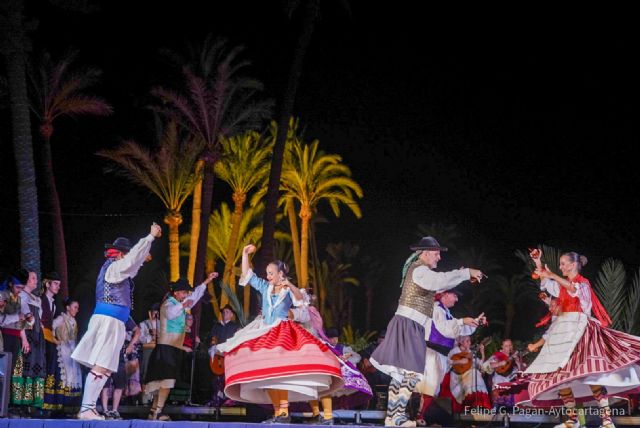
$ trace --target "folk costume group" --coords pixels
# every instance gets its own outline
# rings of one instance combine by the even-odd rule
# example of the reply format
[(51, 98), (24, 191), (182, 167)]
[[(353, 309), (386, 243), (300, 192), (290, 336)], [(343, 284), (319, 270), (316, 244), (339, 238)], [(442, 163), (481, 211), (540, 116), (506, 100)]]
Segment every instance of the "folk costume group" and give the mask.
[[(528, 392), (532, 405), (540, 406), (564, 405), (566, 420), (556, 427), (579, 428), (580, 424), (576, 408), (576, 402), (596, 402), (600, 409), (601, 427), (614, 428), (609, 405), (609, 394), (621, 395), (635, 393), (640, 385), (640, 338), (608, 328), (611, 322), (586, 278), (579, 274), (587, 259), (574, 252), (564, 253), (559, 260), (562, 277), (541, 264), (541, 250), (530, 253), (535, 265), (534, 277), (541, 279), (540, 288), (548, 294), (551, 307), (550, 325), (542, 339), (528, 346), (530, 352), (541, 351), (524, 373), (528, 378)], [(467, 336), (486, 321), (484, 314), (471, 318), (455, 319), (449, 311), (457, 299), (454, 288), (466, 279), (478, 285), (486, 275), (475, 269), (460, 269), (449, 272), (434, 272), (442, 251), (447, 251), (432, 237), (425, 237), (410, 249), (414, 252), (405, 263), (403, 270), (402, 291), (396, 313), (388, 325), (386, 339), (372, 355), (370, 361), (379, 370), (391, 376), (385, 426), (416, 426), (416, 422), (426, 424), (424, 417), (452, 363), (451, 356), (460, 353), (454, 346), (457, 337), (459, 347), (468, 350)], [(469, 379), (459, 378), (452, 372), (449, 384), (453, 397), (459, 402), (466, 396), (476, 396), (475, 405), (486, 406), (484, 399), (477, 400), (478, 395), (485, 396), (487, 389), (468, 387), (473, 384)], [(503, 341), (503, 348), (483, 365), (491, 371), (505, 365), (510, 353), (511, 341)], [(422, 393), (422, 399), (417, 421), (412, 421), (406, 411), (412, 392)], [(496, 372), (493, 381), (500, 379)], [(473, 365), (482, 366), (478, 360)]]
[[(268, 264), (264, 280), (251, 269), (250, 256), (257, 248), (249, 244), (242, 250), (242, 273), (239, 285), (252, 287), (262, 296), (261, 314), (244, 328), (230, 327), (231, 307), (222, 321), (210, 352), (224, 356), (224, 399), (273, 406), (273, 415), (267, 423), (290, 423), (289, 402), (309, 402), (318, 424), (333, 425), (332, 398), (349, 394), (373, 395), (369, 384), (355, 366), (352, 349), (337, 344), (337, 333), (326, 335), (320, 315), (304, 289), (299, 289), (287, 278), (288, 268), (281, 260)], [(370, 356), (369, 364), (390, 377), (385, 426), (406, 426), (426, 425), (425, 416), (448, 375), (447, 392), (459, 407), (472, 400), (474, 405), (489, 407), (489, 395), (478, 370), (495, 371), (494, 382), (501, 380), (497, 371), (512, 357), (512, 343), (505, 339), (500, 350), (485, 362), (473, 357), (470, 335), (487, 321), (483, 313), (473, 317), (456, 318), (449, 312), (458, 300), (457, 286), (466, 280), (479, 285), (486, 276), (479, 269), (463, 268), (447, 272), (435, 272), (445, 248), (429, 235), (415, 244), (402, 270), (401, 293), (397, 311), (387, 326), (385, 338)], [(77, 302), (68, 302), (66, 313), (54, 319), (56, 284), (49, 284), (41, 299), (31, 295), (35, 283), (27, 272), (12, 276), (7, 290), (0, 292), (0, 315), (5, 348), (18, 354), (18, 367), (12, 368), (17, 389), (43, 390), (46, 377), (49, 390), (48, 406), (66, 406), (66, 400), (79, 399), (81, 379), (78, 363), (88, 367), (78, 419), (102, 420), (95, 403), (110, 375), (117, 371), (133, 301), (133, 279), (147, 258), (153, 241), (161, 235), (161, 228), (153, 222), (149, 234), (132, 247), (125, 237), (106, 245), (105, 260), (96, 280), (96, 306), (83, 339), (75, 346)], [(603, 427), (614, 428), (608, 398), (610, 394), (621, 395), (635, 392), (640, 385), (640, 338), (609, 328), (610, 320), (586, 278), (579, 274), (587, 259), (575, 253), (564, 253), (560, 259), (560, 276), (541, 264), (541, 250), (531, 251), (535, 272), (550, 308), (547, 331), (541, 340), (528, 346), (530, 352), (540, 352), (526, 370), (530, 402), (536, 406), (564, 405), (568, 419), (557, 427), (579, 428), (576, 403), (597, 402)], [(217, 275), (214, 271), (195, 289), (183, 278), (169, 284), (171, 289), (160, 306), (155, 343), (144, 379), (145, 393), (155, 393), (148, 419), (169, 420), (162, 410), (183, 366), (187, 311), (198, 302)], [(421, 393), (421, 403), (415, 422), (406, 412), (412, 393)], [(45, 347), (58, 364), (46, 365), (43, 356)], [(24, 305), (28, 317), (15, 315), (12, 306)], [(26, 330), (11, 329), (19, 323), (39, 326)], [(15, 375), (17, 369), (24, 378)]]

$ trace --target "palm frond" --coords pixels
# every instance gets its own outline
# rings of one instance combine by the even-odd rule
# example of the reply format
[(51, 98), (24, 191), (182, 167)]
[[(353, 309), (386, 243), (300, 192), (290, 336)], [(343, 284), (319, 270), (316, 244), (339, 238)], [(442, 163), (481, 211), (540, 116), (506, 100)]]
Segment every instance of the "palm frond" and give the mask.
[(220, 282), (219, 285), (222, 291), (227, 296), (232, 307), (236, 313), (239, 323), (243, 328), (247, 323), (247, 319), (243, 309), (243, 307), (235, 293), (231, 289), (227, 284)]
[(640, 332), (640, 310), (639, 312), (640, 304), (640, 267), (636, 272), (632, 280), (628, 295), (628, 306), (626, 312), (624, 331), (631, 334), (638, 335)]
[(615, 329), (624, 329), (626, 326), (626, 321), (628, 301), (625, 288), (626, 282), (626, 272), (622, 262), (612, 258), (605, 260), (601, 266), (594, 283), (594, 290), (600, 299), (607, 311), (612, 321), (612, 327)]

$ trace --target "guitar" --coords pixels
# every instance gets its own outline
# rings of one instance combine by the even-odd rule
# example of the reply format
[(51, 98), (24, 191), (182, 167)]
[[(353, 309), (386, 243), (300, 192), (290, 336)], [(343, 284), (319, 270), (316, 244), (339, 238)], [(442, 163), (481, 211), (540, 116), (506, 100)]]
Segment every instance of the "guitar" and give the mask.
[(463, 359), (467, 359), (467, 362), (464, 364), (452, 364), (451, 370), (456, 374), (461, 375), (468, 371), (472, 367), (473, 357), (471, 352), (461, 352), (451, 356), (450, 358), (453, 362), (458, 361)]
[(528, 350), (520, 352), (516, 350), (512, 355), (505, 359), (500, 359), (500, 361), (506, 361), (505, 365), (495, 368), (495, 372), (503, 376), (509, 374), (513, 370), (513, 366), (515, 361), (515, 357), (519, 356), (522, 357), (526, 356), (529, 352)]
[(211, 358), (210, 359), (209, 366), (210, 364), (210, 369), (214, 375), (218, 375), (219, 376), (224, 375), (224, 356), (216, 354)]
[[(216, 353), (212, 358), (211, 356), (209, 363), (211, 372), (215, 375), (219, 376), (224, 375), (224, 356)], [(214, 346), (218, 344), (218, 338), (214, 336), (211, 339), (210, 346)]]

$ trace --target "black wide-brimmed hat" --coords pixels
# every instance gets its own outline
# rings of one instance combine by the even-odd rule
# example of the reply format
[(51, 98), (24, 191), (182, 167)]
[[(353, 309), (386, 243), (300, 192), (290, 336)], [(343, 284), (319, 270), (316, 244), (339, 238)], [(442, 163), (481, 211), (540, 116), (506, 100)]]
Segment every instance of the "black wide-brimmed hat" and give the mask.
[(417, 244), (410, 246), (410, 249), (413, 251), (423, 250), (436, 251), (446, 251), (449, 249), (446, 247), (441, 247), (437, 240), (431, 236), (422, 237)]
[(193, 291), (192, 287), (191, 286), (187, 280), (183, 278), (179, 278), (177, 281), (173, 282), (172, 281), (169, 285), (171, 292), (182, 291)]
[(43, 280), (57, 281), (61, 281), (61, 277), (60, 276), (57, 272), (53, 271), (52, 271), (43, 276)]
[(132, 247), (130, 242), (129, 239), (123, 237), (119, 237), (111, 244), (105, 244), (105, 249), (116, 249), (120, 251), (129, 251)]

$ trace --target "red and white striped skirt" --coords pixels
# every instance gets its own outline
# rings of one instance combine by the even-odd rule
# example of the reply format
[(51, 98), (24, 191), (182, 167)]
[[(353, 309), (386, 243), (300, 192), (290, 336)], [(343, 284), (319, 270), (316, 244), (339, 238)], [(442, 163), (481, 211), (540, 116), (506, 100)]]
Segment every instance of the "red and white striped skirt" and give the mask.
[(530, 375), (529, 392), (533, 404), (537, 406), (550, 406), (563, 405), (558, 395), (559, 390), (565, 388), (571, 388), (577, 402), (586, 402), (594, 400), (589, 385), (596, 385), (605, 386), (610, 396), (635, 392), (640, 385), (640, 337), (635, 336), (615, 330), (602, 327), (598, 321), (590, 318), (582, 336), (576, 345), (566, 365), (561, 369), (548, 373), (534, 373)]
[(270, 389), (288, 390), (290, 402), (313, 400), (332, 393), (343, 386), (340, 364), (329, 348), (297, 323), (286, 320), (274, 326), (261, 336), (244, 342), (225, 354), (225, 395), (234, 400), (262, 404), (272, 403), (266, 391)]

